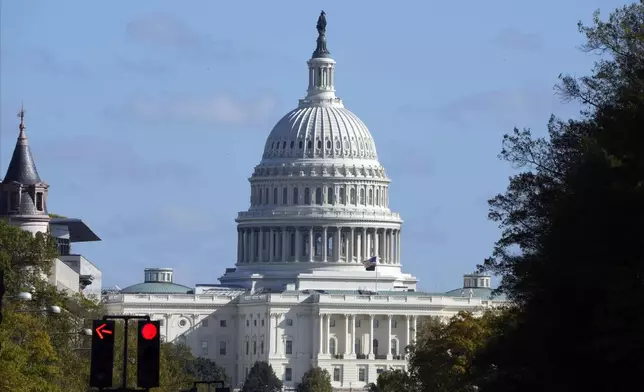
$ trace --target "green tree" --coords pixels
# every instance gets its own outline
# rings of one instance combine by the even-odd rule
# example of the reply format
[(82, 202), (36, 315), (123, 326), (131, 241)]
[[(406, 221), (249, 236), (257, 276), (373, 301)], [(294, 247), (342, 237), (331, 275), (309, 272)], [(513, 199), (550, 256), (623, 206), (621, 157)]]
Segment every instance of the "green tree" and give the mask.
[(195, 381), (213, 381), (211, 380), (223, 381), (229, 384), (230, 379), (223, 367), (219, 366), (209, 358), (198, 357), (186, 364), (187, 371)]
[(297, 387), (297, 392), (332, 392), (333, 388), (332, 389), (331, 378), (330, 373), (325, 369), (319, 367), (315, 367), (308, 370), (304, 375), (301, 382)]
[(592, 26), (579, 25), (587, 40), (586, 50), (601, 53), (592, 75), (578, 79), (564, 76), (559, 90), (564, 98), (580, 102), (585, 108), (580, 119), (565, 121), (550, 119), (548, 138), (534, 138), (527, 129), (506, 137), (501, 157), (516, 166), (523, 166), (525, 171), (511, 178), (507, 191), (490, 201), (490, 217), (501, 224), (502, 232), (492, 255), (481, 267), (501, 276), (500, 290), (515, 302), (516, 308), (475, 360), (481, 391), (543, 391), (598, 390), (625, 391), (640, 383), (638, 376), (644, 369), (644, 313), (644, 249), (642, 245), (644, 214), (644, 86), (644, 3), (640, 2), (616, 10), (605, 22), (597, 12)]
[(437, 318), (430, 319), (418, 333), (416, 342), (409, 348), (409, 376), (398, 373), (393, 373), (386, 375), (382, 382), (378, 379), (378, 387), (387, 387), (382, 391), (397, 390), (418, 390), (436, 392), (467, 392), (472, 391), (473, 371), (472, 365), (475, 354), (486, 345), (494, 330), (493, 325), (499, 316), (497, 312), (487, 311), (480, 317), (476, 317), (470, 312), (461, 312), (453, 317), (446, 323)]
[(242, 392), (278, 392), (282, 387), (282, 382), (277, 377), (272, 367), (269, 363), (261, 361), (257, 361), (250, 370), (242, 388)]
[(401, 369), (390, 369), (383, 372), (378, 375), (377, 382), (369, 385), (370, 392), (398, 392), (400, 391), (413, 392), (419, 389), (407, 372)]

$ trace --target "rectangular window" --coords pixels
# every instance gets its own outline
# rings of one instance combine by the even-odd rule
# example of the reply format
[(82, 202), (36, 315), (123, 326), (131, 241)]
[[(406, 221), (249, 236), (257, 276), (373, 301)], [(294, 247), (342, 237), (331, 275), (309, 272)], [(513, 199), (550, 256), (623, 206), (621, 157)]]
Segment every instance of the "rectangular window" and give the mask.
[(263, 356), (264, 352), (264, 342), (263, 339), (260, 343), (260, 354), (262, 354)]
[(43, 207), (44, 202), (43, 193), (41, 192), (37, 192), (36, 195), (36, 207), (38, 211), (43, 211)]
[(219, 354), (223, 356), (226, 355), (226, 342), (224, 341), (220, 341), (219, 350)]
[(361, 320), (356, 320), (356, 327), (359, 328), (361, 327)]
[(364, 367), (359, 367), (358, 372), (358, 380), (361, 382), (365, 382), (367, 381), (366, 374), (366, 368)]
[(208, 318), (204, 318), (201, 323), (201, 327), (208, 327)]
[(208, 342), (206, 341), (202, 341), (201, 344), (201, 349), (202, 355), (208, 355)]
[(341, 368), (339, 367), (334, 367), (333, 370), (333, 381), (338, 382), (342, 381), (341, 380)]
[(246, 350), (246, 352), (247, 357), (250, 353), (250, 346), (249, 341), (246, 341), (245, 344), (246, 348), (245, 352)]
[(379, 375), (384, 372), (384, 369), (382, 368), (378, 368), (376, 371), (377, 374)]
[(17, 210), (19, 207), (19, 193), (17, 192), (11, 192), (10, 195), (10, 209), (13, 210)]
[(292, 326), (293, 324), (293, 320), (291, 319), (286, 319), (286, 325), (288, 326)]
[(292, 368), (285, 368), (284, 380), (288, 382), (292, 381)]
[(226, 327), (226, 320), (220, 320), (220, 327)]
[(332, 318), (329, 322), (329, 326), (331, 327), (335, 327), (335, 320), (333, 319)]
[(290, 340), (286, 340), (285, 343), (285, 354), (289, 355), (292, 354), (292, 341)]

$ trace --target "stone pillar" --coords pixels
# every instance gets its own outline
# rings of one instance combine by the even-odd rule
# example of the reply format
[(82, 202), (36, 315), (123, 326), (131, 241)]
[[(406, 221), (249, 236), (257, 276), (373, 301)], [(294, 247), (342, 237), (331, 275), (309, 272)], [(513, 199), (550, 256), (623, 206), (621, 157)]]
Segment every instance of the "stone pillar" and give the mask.
[(344, 355), (346, 356), (350, 354), (351, 350), (350, 346), (351, 338), (349, 330), (350, 320), (354, 316), (347, 314), (344, 315), (345, 319), (344, 335), (345, 337), (345, 346)]
[[(325, 350), (325, 354), (331, 354), (329, 351), (329, 343), (331, 334), (330, 333), (330, 323), (331, 315), (327, 313), (326, 318), (326, 325), (324, 344)], [(339, 350), (338, 344), (337, 343), (336, 346), (336, 354)]]
[(397, 233), (398, 238), (397, 245), (397, 264), (400, 264), (401, 260), (401, 230), (398, 230), (398, 235)]
[(319, 350), (318, 354), (320, 355), (323, 354), (324, 350), (324, 319), (325, 315), (320, 313), (319, 318)]
[(269, 252), (270, 254), (268, 258), (269, 261), (272, 262), (274, 261), (275, 249), (275, 242), (274, 233), (275, 233), (273, 228), (270, 228), (269, 233)]
[(356, 328), (356, 315), (351, 315), (351, 342), (350, 344), (351, 350), (350, 352), (353, 357), (357, 354), (355, 351)]
[(388, 264), (393, 264), (394, 256), (393, 258), (394, 252), (393, 240), (394, 238), (394, 233), (393, 229), (389, 229), (391, 230), (388, 230), (388, 253), (387, 251), (388, 259)]
[(241, 249), (242, 245), (242, 233), (240, 229), (238, 229), (237, 256), (237, 263), (239, 263), (241, 261), (242, 253)]
[(387, 354), (387, 359), (390, 360), (392, 359), (392, 347), (391, 343), (392, 339), (392, 315), (387, 315), (387, 343), (385, 347), (387, 347), (387, 351), (386, 356)]
[(313, 262), (314, 260), (314, 246), (313, 239), (314, 241), (313, 232), (313, 227), (310, 227), (309, 230), (309, 262)]
[(410, 315), (406, 315), (408, 316), (405, 316), (406, 320), (406, 332), (405, 337), (406, 335), (405, 345), (404, 349), (405, 348), (411, 344), (411, 331), (410, 320), (411, 316)]
[(322, 245), (323, 247), (322, 252), (322, 256), (323, 262), (327, 262), (328, 244), (328, 229), (325, 225), (325, 227), (323, 227), (322, 238)]
[(341, 238), (341, 232), (342, 228), (341, 227), (337, 227), (333, 237), (333, 261), (338, 262), (340, 261), (341, 247), (342, 245), (340, 244)]
[(301, 232), (299, 227), (294, 227), (295, 235), (295, 256), (294, 261), (300, 261), (302, 257), (302, 243)]
[(417, 336), (417, 316), (415, 315), (411, 317), (413, 317), (413, 328), (412, 341), (414, 341), (415, 343)]
[(281, 240), (282, 245), (281, 246), (281, 258), (282, 262), (286, 262), (287, 260), (286, 256), (289, 249), (287, 249), (287, 235), (290, 233), (287, 231), (287, 227), (283, 227), (281, 233), (282, 237)]
[(256, 233), (254, 229), (250, 229), (250, 257), (249, 261), (251, 262), (255, 262), (256, 260)]
[(369, 321), (370, 325), (369, 326), (370, 330), (369, 339), (369, 346), (368, 359), (374, 359), (373, 340), (374, 342), (374, 316), (372, 313), (369, 317)]
[(264, 254), (263, 250), (264, 244), (264, 237), (263, 232), (264, 234), (263, 228), (260, 228), (258, 232), (258, 257), (257, 261), (259, 262), (263, 262), (264, 260)]
[(272, 315), (275, 321), (275, 331), (274, 336), (275, 340), (274, 353), (276, 356), (280, 352), (279, 347), (280, 347), (279, 340), (279, 321), (280, 315), (277, 313), (273, 313)]
[(381, 258), (382, 254), (380, 251), (380, 249), (379, 230), (377, 229), (378, 228), (374, 229), (374, 255), (371, 256), (377, 256), (376, 261), (378, 262), (376, 263), (381, 263)]
[(369, 256), (367, 251), (368, 247), (368, 230), (367, 228), (363, 228), (362, 233), (361, 243), (362, 247), (361, 253), (358, 262), (360, 262), (369, 258), (371, 256)]

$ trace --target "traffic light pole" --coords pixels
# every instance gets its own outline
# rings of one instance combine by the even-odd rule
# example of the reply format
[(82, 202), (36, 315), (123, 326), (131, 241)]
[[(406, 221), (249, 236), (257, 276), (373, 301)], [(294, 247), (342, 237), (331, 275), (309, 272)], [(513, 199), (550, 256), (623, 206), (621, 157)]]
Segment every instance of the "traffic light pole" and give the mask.
[(130, 320), (145, 320), (150, 321), (149, 315), (145, 316), (121, 315), (107, 315), (103, 316), (103, 320), (113, 320), (117, 319), (124, 320), (124, 343), (123, 356), (124, 360), (123, 365), (122, 384), (122, 388), (125, 389), (127, 382), (127, 376), (128, 358), (127, 354), (128, 348), (128, 325)]

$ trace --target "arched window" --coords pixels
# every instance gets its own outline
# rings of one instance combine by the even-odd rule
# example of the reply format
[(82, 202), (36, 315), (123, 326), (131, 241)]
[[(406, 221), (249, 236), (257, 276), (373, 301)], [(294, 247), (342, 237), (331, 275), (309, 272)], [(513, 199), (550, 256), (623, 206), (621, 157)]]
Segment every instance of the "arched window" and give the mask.
[(294, 147), (294, 141), (291, 141), (290, 146), (291, 149), (295, 148)]
[(299, 141), (299, 149), (302, 149), (303, 147), (303, 141)]
[(322, 188), (317, 188), (316, 191), (316, 204), (318, 205), (322, 205), (323, 203), (322, 192)]
[(365, 201), (365, 192), (364, 188), (361, 188), (359, 193), (360, 197), (359, 199), (360, 203), (358, 204), (363, 205), (364, 205)]
[(276, 205), (278, 204), (278, 192), (277, 188), (273, 188), (273, 204)]
[(310, 190), (307, 186), (304, 191), (304, 204), (307, 205), (311, 204), (310, 191)]
[(373, 353), (374, 355), (378, 355), (378, 341), (377, 339), (373, 339)]
[(369, 189), (368, 194), (368, 199), (367, 201), (368, 205), (373, 205), (373, 189)]
[(286, 148), (286, 144), (287, 144), (285, 140), (282, 145), (282, 148), (285, 149)]
[(322, 148), (322, 144), (321, 140), (317, 140), (317, 148), (320, 149)]
[(265, 204), (269, 204), (269, 188), (265, 188)]
[(361, 348), (361, 342), (359, 338), (355, 338), (354, 343), (354, 350), (356, 354), (363, 354)]
[(356, 190), (355, 188), (351, 188), (350, 193), (350, 203), (351, 205), (355, 205), (356, 203)]
[(378, 206), (380, 205), (380, 192), (379, 188), (376, 188), (375, 197), (375, 205)]
[(282, 204), (285, 205), (287, 204), (288, 200), (288, 191), (287, 187), (285, 187), (283, 188), (282, 197)]
[(327, 191), (327, 204), (334, 204), (334, 191), (333, 187), (329, 187)]
[(245, 352), (246, 350), (246, 355), (249, 355), (250, 353), (250, 349), (249, 351), (250, 345), (249, 347), (249, 342), (248, 339), (245, 343), (246, 348)]
[(336, 355), (336, 341), (333, 337), (329, 339), (329, 354), (334, 355)]
[(398, 343), (397, 339), (392, 339), (391, 342), (391, 355), (398, 355)]
[(311, 149), (312, 147), (312, 141), (310, 140), (308, 141), (307, 142), (307, 149)]
[(340, 195), (340, 204), (346, 204), (346, 199), (345, 190), (344, 186), (342, 186), (339, 191)]
[(294, 205), (298, 205), (299, 203), (299, 192), (297, 187), (293, 189), (293, 203)]
[(257, 341), (254, 340), (253, 343), (253, 354), (256, 355), (257, 353)]

